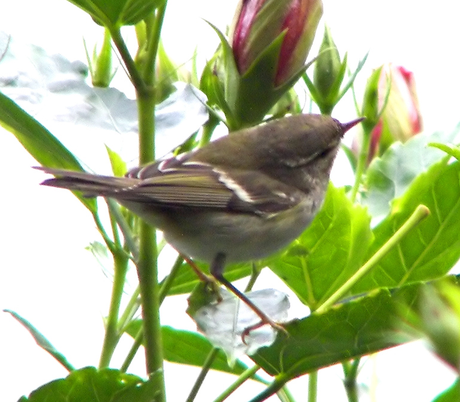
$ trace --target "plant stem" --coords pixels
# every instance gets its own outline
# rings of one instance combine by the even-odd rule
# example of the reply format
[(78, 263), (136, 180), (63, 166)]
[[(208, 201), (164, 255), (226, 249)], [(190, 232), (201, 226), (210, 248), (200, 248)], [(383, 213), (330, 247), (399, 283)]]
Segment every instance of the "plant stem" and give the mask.
[[(159, 288), (157, 271), (156, 234), (154, 229), (141, 221), (140, 230), (140, 253), (138, 265), (137, 265), (142, 306), (143, 328), (147, 374), (155, 374), (154, 379), (163, 381), (163, 377), (157, 374), (163, 369), (163, 358), (161, 330), (159, 312), (160, 305), (159, 300)], [(164, 387), (160, 387), (156, 389), (161, 389)]]
[(137, 334), (134, 342), (120, 369), (121, 372), (126, 372), (135, 356), (143, 341), (143, 330), (141, 329)]
[(139, 287), (137, 287), (131, 296), (130, 300), (129, 300), (124, 312), (121, 316), (118, 323), (118, 331), (121, 333), (125, 331), (126, 326), (130, 323), (137, 312), (140, 306), (140, 302), (139, 297), (140, 294)]
[(363, 140), (358, 157), (357, 165), (355, 175), (355, 180), (350, 196), (351, 201), (355, 202), (360, 185), (366, 168), (369, 151), (371, 134), (371, 130), (366, 130), (363, 135)]
[(144, 64), (144, 68), (142, 73), (144, 81), (149, 85), (153, 85), (155, 78), (155, 63), (157, 56), (160, 41), (161, 31), (164, 19), (167, 4), (167, 0), (165, 0), (163, 5), (158, 8), (155, 16), (153, 19), (153, 23), (151, 28), (148, 32), (149, 36), (147, 42), (148, 45)]
[[(170, 273), (167, 278), (162, 285), (159, 293), (160, 305), (164, 300), (183, 262), (183, 258), (179, 255), (176, 260), (172, 268)], [(143, 329), (141, 328), (137, 334), (135, 338), (134, 342), (124, 361), (120, 370), (125, 373), (135, 356), (143, 341)], [(125, 318), (123, 322), (124, 315), (120, 321), (120, 323), (125, 322), (129, 322)], [(128, 309), (125, 313), (128, 318)], [(134, 304), (133, 300), (133, 307), (130, 309), (133, 310)]]
[(108, 367), (116, 346), (121, 335), (118, 330), (118, 319), (121, 300), (123, 295), (123, 291), (129, 259), (124, 252), (117, 252), (113, 254), (114, 262), (114, 279), (108, 317), (107, 319), (105, 335), (99, 364), (99, 368)]
[(219, 348), (213, 348), (208, 355), (201, 369), (200, 373), (191, 390), (185, 402), (193, 402), (207, 374), (219, 351)]
[(255, 373), (261, 368), (257, 365), (254, 366), (250, 368), (249, 368), (242, 373), (233, 384), (232, 384), (222, 393), (213, 401), (216, 402), (221, 402), (225, 400), (229, 396), (240, 386), (246, 381), (250, 378), (255, 375)]
[(318, 375), (318, 371), (314, 371), (310, 373), (309, 372), (308, 383), (308, 402), (316, 402), (317, 400), (317, 393)]
[(218, 118), (214, 115), (213, 114), (209, 114), (209, 118), (208, 120), (203, 127), (203, 129), (199, 144), (198, 148), (200, 148), (208, 144), (210, 141), (215, 129), (219, 123), (219, 122)]
[(254, 398), (249, 401), (251, 402), (260, 402), (264, 401), (279, 391), (286, 383), (289, 379), (287, 375), (282, 373), (282, 374), (277, 375), (274, 380), (267, 388)]
[(344, 386), (347, 394), (348, 402), (358, 402), (359, 398), (358, 393), (357, 379), (359, 366), (360, 362), (360, 358), (356, 358), (351, 362), (346, 362), (342, 364), (345, 376), (344, 382)]
[(137, 245), (134, 239), (132, 231), (128, 223), (120, 211), (120, 207), (113, 199), (107, 198), (106, 201), (111, 215), (115, 220), (122, 233), (127, 247), (129, 251), (132, 255), (135, 261), (138, 257), (138, 250)]
[(184, 260), (182, 256), (180, 255), (179, 254), (170, 272), (163, 282), (161, 287), (160, 294), (160, 304), (161, 304), (167, 295), (173, 283), (176, 278), (179, 271), (182, 266)]
[(349, 290), (361, 279), (370, 272), (385, 255), (395, 246), (401, 241), (404, 236), (430, 214), (429, 209), (423, 205), (419, 205), (408, 219), (398, 230), (353, 276), (332, 295), (315, 311), (318, 313), (322, 313), (328, 310), (333, 305), (348, 293)]
[[(147, 371), (156, 391), (156, 402), (166, 402), (166, 396), (163, 369), (163, 349), (160, 319), (160, 287), (158, 281), (158, 271), (157, 260), (158, 254), (155, 229), (142, 221), (140, 225), (139, 240), (139, 258), (137, 266), (141, 299), (143, 323), (143, 336)], [(141, 165), (153, 161), (155, 156), (155, 70), (156, 50), (152, 50), (142, 75), (139, 72), (131, 56), (129, 60), (132, 64), (126, 66), (133, 79), (137, 97), (139, 124), (139, 159)], [(149, 48), (157, 49), (160, 35), (161, 23), (157, 27), (158, 31), (155, 36), (148, 44)], [(134, 66), (135, 73), (131, 71)]]
[(135, 63), (131, 56), (127, 47), (124, 41), (119, 28), (109, 27), (111, 36), (114, 43), (117, 48), (125, 67), (128, 75), (135, 88), (139, 92), (143, 92), (147, 89), (145, 83), (136, 67)]
[[(156, 382), (155, 388), (158, 393), (158, 401), (165, 401), (165, 394), (163, 368), (163, 357), (161, 329), (159, 313), (160, 306), (157, 259), (156, 233), (154, 228), (141, 220), (140, 225), (139, 248), (139, 258), (137, 266), (139, 281), (142, 308), (144, 343), (147, 373), (152, 376), (152, 381)], [(144, 164), (153, 160), (155, 155), (154, 148), (154, 91), (137, 92), (139, 116), (139, 145), (140, 163)]]

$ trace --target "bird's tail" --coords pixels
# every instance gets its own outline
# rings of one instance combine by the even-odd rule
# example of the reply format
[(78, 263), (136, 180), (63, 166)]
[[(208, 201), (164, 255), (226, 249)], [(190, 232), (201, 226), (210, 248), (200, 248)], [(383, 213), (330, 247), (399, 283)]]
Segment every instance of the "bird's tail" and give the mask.
[(118, 195), (128, 188), (137, 185), (139, 180), (132, 178), (95, 175), (90, 173), (73, 171), (61, 169), (57, 169), (45, 167), (33, 167), (37, 169), (53, 175), (56, 177), (45, 180), (41, 183), (42, 185), (68, 189), (82, 192), (86, 197), (105, 196), (114, 196)]

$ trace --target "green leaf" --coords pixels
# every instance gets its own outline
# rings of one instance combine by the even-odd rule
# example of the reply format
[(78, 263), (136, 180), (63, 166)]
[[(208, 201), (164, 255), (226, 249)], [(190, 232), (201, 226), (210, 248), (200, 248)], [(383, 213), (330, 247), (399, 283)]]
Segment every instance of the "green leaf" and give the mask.
[(56, 380), (44, 385), (31, 393), (29, 397), (21, 397), (20, 402), (26, 401), (33, 402), (79, 402), (86, 401), (109, 402), (149, 402), (154, 400), (155, 391), (152, 386), (153, 381), (145, 381), (138, 377), (133, 375), (122, 373), (117, 370), (111, 369), (106, 369), (98, 370), (93, 367), (87, 367), (74, 371), (67, 378)]
[(216, 60), (219, 53), (218, 53), (208, 62), (203, 70), (200, 81), (200, 90), (204, 92), (208, 99), (208, 105), (212, 106), (216, 105), (220, 108), (227, 118), (233, 121), (234, 119), (233, 113), (226, 101), (224, 88), (222, 83), (217, 72), (213, 71), (216, 66)]
[(436, 397), (433, 401), (434, 402), (458, 402), (460, 399), (460, 379), (457, 379), (452, 385), (452, 386), (447, 389)]
[[(208, 356), (214, 348), (208, 340), (200, 334), (193, 332), (182, 330), (178, 330), (168, 326), (162, 326), (162, 333), (164, 357), (167, 361), (176, 363), (202, 367)], [(238, 360), (232, 368), (227, 364), (227, 357), (223, 351), (220, 349), (217, 355), (211, 366), (212, 369), (232, 374), (239, 375), (247, 370), (247, 366)], [(135, 338), (142, 327), (142, 320), (134, 320), (127, 326), (126, 331), (129, 335)], [(265, 382), (255, 375), (253, 379), (261, 382)]]
[(111, 149), (106, 145), (106, 149), (108, 154), (112, 169), (114, 175), (119, 177), (123, 176), (127, 172), (127, 168), (126, 164), (123, 160), (120, 155)]
[(418, 177), (413, 182), (403, 197), (394, 201), (390, 215), (373, 230), (375, 240), (368, 252), (368, 257), (372, 256), (396, 231), (409, 217), (418, 205), (423, 204), (429, 208), (431, 214), (413, 230), (405, 236), (399, 244), (387, 253), (375, 268), (353, 288), (353, 293), (359, 293), (380, 287), (394, 287), (409, 283), (428, 280), (445, 275), (460, 258), (460, 228), (459, 224), (460, 210), (460, 162), (448, 164), (450, 157), (446, 157)]
[(40, 347), (50, 354), (69, 371), (73, 371), (74, 367), (68, 361), (65, 356), (56, 349), (41, 332), (32, 325), (29, 321), (22, 317), (17, 313), (10, 310), (2, 310), (5, 312), (10, 314), (21, 324), (25, 327), (32, 336), (38, 345)]
[[(42, 125), (10, 99), (0, 92), (0, 125), (12, 133), (29, 153), (42, 165), (48, 167), (59, 168), (80, 171), (84, 170), (73, 154)], [(97, 207), (96, 200), (87, 198), (77, 195), (80, 200), (93, 214), (97, 212)]]
[[(174, 280), (173, 284), (169, 290), (168, 295), (175, 295), (189, 293), (193, 290), (200, 281), (200, 280), (189, 265), (185, 261), (180, 268), (178, 273)], [(252, 272), (251, 264), (247, 263), (242, 263), (240, 264), (233, 264), (226, 266), (224, 274), (225, 278), (232, 282), (233, 281), (249, 276)], [(204, 273), (209, 274), (209, 266), (206, 264), (198, 262), (194, 262), (197, 267)], [(162, 283), (166, 280), (164, 279)]]
[[(366, 61), (369, 53), (366, 53), (366, 55), (360, 61), (354, 72), (350, 75), (349, 79), (345, 85), (343, 86), (342, 90), (338, 96), (337, 98), (337, 102), (344, 96), (346, 92), (350, 89), (354, 82), (359, 72), (360, 72)], [(347, 57), (347, 54), (344, 56)]]
[(314, 313), (301, 320), (293, 321), (283, 326), (289, 332), (287, 337), (280, 334), (274, 344), (268, 347), (259, 349), (255, 355), (251, 356), (252, 360), (271, 375), (282, 375), (285, 381), (304, 374), (344, 361), (373, 353), (413, 340), (412, 334), (407, 334), (401, 331), (399, 324), (404, 317), (400, 317), (400, 306), (413, 303), (422, 287), (430, 285), (418, 284), (401, 288), (394, 291), (383, 289), (333, 307), (323, 314)]
[(420, 174), (424, 172), (433, 164), (437, 162), (445, 156), (441, 151), (427, 145), (432, 142), (454, 143), (460, 140), (460, 124), (450, 131), (442, 131), (430, 133), (423, 133), (415, 136), (403, 144), (399, 142), (395, 143), (379, 158), (374, 159), (369, 167), (367, 172), (365, 186), (367, 190), (363, 195), (363, 204), (367, 206), (371, 215), (375, 218), (380, 220), (386, 216), (390, 211), (392, 200), (403, 195), (414, 179)]
[(330, 184), (323, 207), (317, 215), (311, 225), (287, 250), (273, 258), (267, 259), (267, 264), (296, 294), (305, 304), (314, 309), (321, 304), (353, 275), (361, 265), (372, 240), (372, 234), (369, 226), (370, 218), (364, 208), (358, 205), (353, 205), (345, 194), (344, 189), (337, 189)]
[(91, 15), (94, 20), (99, 24), (110, 28), (121, 25), (133, 25), (145, 18), (153, 12), (153, 10), (163, 4), (165, 0), (113, 0), (109, 1), (103, 0), (67, 0), (71, 3), (82, 9), (86, 12)]
[(428, 145), (439, 149), (454, 157), (458, 160), (460, 161), (460, 147), (448, 144), (434, 143), (429, 143)]
[(373, 71), (367, 82), (363, 102), (362, 111), (361, 115), (367, 118), (362, 122), (362, 126), (365, 133), (370, 133), (377, 123), (380, 117), (381, 111), (379, 108), (379, 93), (378, 89), (380, 76), (382, 70), (382, 66)]

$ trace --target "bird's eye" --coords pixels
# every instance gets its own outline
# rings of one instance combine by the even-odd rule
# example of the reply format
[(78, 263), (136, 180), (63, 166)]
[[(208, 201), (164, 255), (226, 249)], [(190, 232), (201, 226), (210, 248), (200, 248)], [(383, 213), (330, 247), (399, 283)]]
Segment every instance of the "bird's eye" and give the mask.
[(328, 155), (330, 152), (332, 148), (328, 148), (324, 150), (320, 153), (319, 153), (318, 157), (320, 158), (324, 158), (324, 157), (328, 156)]

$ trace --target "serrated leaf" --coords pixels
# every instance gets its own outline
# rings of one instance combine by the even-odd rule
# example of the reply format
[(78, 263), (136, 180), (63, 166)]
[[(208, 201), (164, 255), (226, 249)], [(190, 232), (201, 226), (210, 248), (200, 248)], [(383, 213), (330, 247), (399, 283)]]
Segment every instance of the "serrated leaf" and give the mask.
[(430, 285), (418, 284), (401, 288), (392, 292), (386, 289), (381, 290), (335, 306), (323, 314), (312, 313), (309, 317), (283, 325), (290, 335), (286, 337), (280, 334), (274, 344), (268, 347), (260, 349), (250, 358), (271, 375), (281, 375), (284, 381), (340, 362), (380, 351), (413, 340), (413, 337), (401, 331), (399, 324), (402, 318), (400, 314), (400, 306), (413, 303), (422, 287)]
[[(12, 100), (0, 93), (0, 125), (12, 133), (29, 153), (42, 165), (48, 167), (59, 168), (79, 171), (83, 171), (81, 165), (70, 151), (42, 125), (22, 109)], [(87, 198), (77, 195), (79, 199), (93, 214), (97, 212), (97, 207), (96, 200)]]
[(98, 370), (93, 367), (87, 367), (74, 371), (64, 379), (59, 379), (46, 384), (31, 393), (29, 397), (22, 397), (19, 401), (40, 402), (78, 402), (87, 401), (110, 402), (126, 402), (130, 401), (143, 402), (150, 402), (155, 395), (155, 391), (152, 386), (153, 381), (145, 381), (136, 376), (128, 374), (112, 369), (104, 369)]
[(460, 124), (451, 131), (443, 131), (431, 133), (423, 133), (415, 136), (403, 144), (399, 142), (395, 143), (379, 158), (374, 159), (368, 169), (365, 184), (367, 190), (363, 195), (363, 204), (367, 206), (371, 215), (378, 221), (382, 219), (390, 212), (392, 199), (402, 196), (414, 179), (420, 174), (424, 172), (433, 164), (442, 159), (445, 155), (440, 150), (427, 146), (431, 142), (435, 142), (446, 143), (451, 142), (456, 143), (460, 138)]
[(275, 272), (296, 294), (304, 303), (314, 309), (323, 302), (354, 274), (361, 265), (366, 254), (372, 238), (370, 227), (370, 218), (364, 208), (358, 205), (353, 205), (345, 194), (344, 189), (337, 189), (330, 184), (323, 207), (317, 215), (310, 226), (287, 250), (273, 258), (267, 259), (267, 266)]
[[(162, 333), (164, 357), (167, 361), (175, 363), (190, 365), (200, 367), (202, 366), (211, 352), (214, 348), (211, 344), (205, 337), (198, 333), (183, 330), (179, 330), (168, 326), (162, 326)], [(243, 373), (248, 367), (240, 361), (236, 361), (234, 366), (230, 367), (226, 356), (224, 352), (220, 350), (219, 351), (211, 366), (212, 369), (232, 374), (239, 375)], [(134, 338), (138, 333), (142, 326), (142, 320), (135, 320), (128, 325), (126, 329), (127, 333)], [(253, 379), (259, 381), (264, 382), (263, 380), (254, 375)]]
[(368, 257), (372, 256), (399, 228), (409, 217), (418, 205), (423, 204), (430, 209), (431, 215), (405, 236), (398, 245), (388, 252), (374, 269), (353, 288), (353, 293), (359, 293), (381, 287), (394, 287), (413, 282), (430, 280), (446, 274), (458, 260), (460, 256), (460, 168), (459, 162), (448, 164), (449, 156), (445, 158), (431, 167), (427, 172), (420, 175), (414, 180), (405, 194), (394, 202), (391, 214), (374, 229), (375, 240), (369, 250)]

